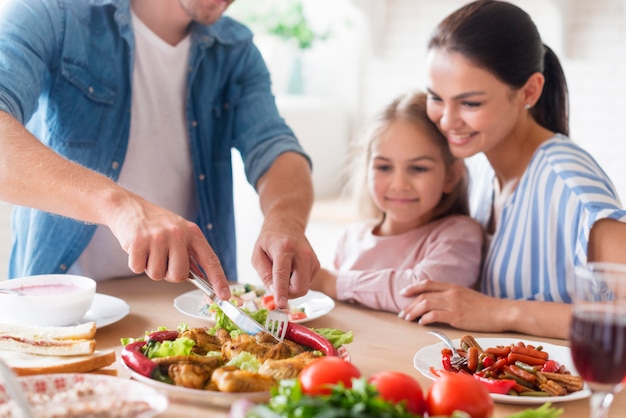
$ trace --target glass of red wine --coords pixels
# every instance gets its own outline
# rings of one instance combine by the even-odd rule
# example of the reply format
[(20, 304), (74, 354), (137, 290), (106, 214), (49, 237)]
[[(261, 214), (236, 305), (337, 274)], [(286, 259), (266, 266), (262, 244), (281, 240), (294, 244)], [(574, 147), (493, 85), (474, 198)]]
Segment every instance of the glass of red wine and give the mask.
[(590, 402), (591, 418), (606, 418), (615, 394), (621, 389), (626, 377), (626, 265), (620, 264), (591, 262), (585, 266), (576, 268), (574, 292), (573, 313), (569, 336), (572, 359), (578, 373), (588, 385), (592, 393)]

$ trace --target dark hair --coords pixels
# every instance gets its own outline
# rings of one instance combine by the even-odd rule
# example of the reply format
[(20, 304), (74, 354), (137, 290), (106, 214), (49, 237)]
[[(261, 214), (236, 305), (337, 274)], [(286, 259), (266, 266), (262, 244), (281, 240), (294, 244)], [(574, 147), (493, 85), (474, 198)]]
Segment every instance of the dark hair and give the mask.
[[(368, 191), (367, 184), (367, 167), (371, 157), (371, 146), (395, 121), (402, 120), (410, 123), (427, 132), (432, 141), (440, 148), (446, 170), (452, 169), (452, 165), (459, 160), (451, 152), (446, 138), (428, 117), (426, 109), (427, 95), (423, 92), (413, 92), (398, 97), (391, 102), (384, 110), (375, 117), (366, 135), (363, 136), (358, 149), (358, 159), (354, 159), (356, 172), (352, 179), (352, 189), (362, 214), (371, 218), (385, 215), (375, 205)], [(464, 173), (450, 193), (444, 193), (433, 212), (433, 220), (444, 216), (455, 214), (469, 215), (469, 209), (466, 174)]]
[(522, 87), (533, 73), (540, 72), (545, 76), (545, 84), (539, 100), (531, 110), (531, 114), (538, 123), (549, 130), (569, 135), (568, 91), (564, 73), (558, 58), (552, 50), (544, 44), (535, 25), (529, 15), (518, 7), (508, 2), (492, 0), (479, 0), (468, 4), (449, 15), (437, 26), (428, 43), (428, 49), (439, 48), (452, 52), (458, 52), (478, 66), (487, 70), (504, 82), (517, 89)]

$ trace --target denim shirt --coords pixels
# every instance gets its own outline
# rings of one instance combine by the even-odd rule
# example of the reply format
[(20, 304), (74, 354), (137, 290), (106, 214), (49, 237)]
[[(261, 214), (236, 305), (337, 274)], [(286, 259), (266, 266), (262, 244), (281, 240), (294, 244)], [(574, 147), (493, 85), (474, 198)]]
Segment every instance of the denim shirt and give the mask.
[[(129, 0), (5, 0), (4, 13), (0, 15), (0, 108), (20, 121), (43, 143), (63, 156), (116, 180), (123, 164), (129, 137), (134, 41)], [(306, 156), (293, 133), (279, 116), (271, 90), (269, 73), (248, 29), (230, 18), (224, 17), (211, 26), (192, 24), (192, 40), (188, 76), (186, 110), (198, 201), (198, 224), (220, 259), (229, 280), (237, 280), (231, 149), (236, 148), (242, 156), (248, 181), (254, 186), (277, 156), (285, 152), (295, 152)], [(13, 243), (9, 269), (9, 278), (34, 274), (63, 273), (77, 260), (94, 233), (96, 226), (38, 210), (17, 206), (14, 211), (12, 222)]]

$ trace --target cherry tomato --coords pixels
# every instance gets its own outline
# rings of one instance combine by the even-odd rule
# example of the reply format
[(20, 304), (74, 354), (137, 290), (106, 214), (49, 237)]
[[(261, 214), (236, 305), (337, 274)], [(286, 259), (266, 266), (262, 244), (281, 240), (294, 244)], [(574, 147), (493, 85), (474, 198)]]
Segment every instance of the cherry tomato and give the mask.
[(404, 373), (392, 371), (384, 371), (372, 375), (368, 380), (377, 390), (382, 398), (390, 402), (395, 404), (405, 400), (407, 409), (411, 413), (418, 415), (422, 415), (426, 410), (426, 404), (421, 386), (414, 378)]
[(444, 373), (434, 381), (428, 391), (426, 399), (428, 414), (432, 416), (442, 415), (443, 416), (449, 416), (456, 410), (463, 411), (470, 415), (471, 418), (490, 418), (493, 412), (494, 405), (487, 389), (477, 380), (468, 374), (462, 374)]
[(320, 395), (332, 393), (330, 387), (341, 382), (347, 388), (352, 388), (352, 379), (361, 377), (361, 374), (357, 367), (339, 357), (331, 356), (333, 357), (323, 357), (313, 361), (302, 370), (299, 375), (299, 380), (304, 394), (311, 395)]

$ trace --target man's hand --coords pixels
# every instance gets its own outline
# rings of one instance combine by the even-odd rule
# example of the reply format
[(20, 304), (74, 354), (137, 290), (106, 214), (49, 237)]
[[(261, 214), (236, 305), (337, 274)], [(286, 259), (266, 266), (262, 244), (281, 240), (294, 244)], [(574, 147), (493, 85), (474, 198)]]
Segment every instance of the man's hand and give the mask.
[(287, 219), (278, 219), (274, 221), (266, 220), (253, 250), (252, 262), (265, 286), (273, 291), (278, 308), (288, 308), (288, 299), (305, 295), (308, 291), (311, 283), (320, 270), (320, 263), (301, 227), (291, 225)]
[(114, 211), (107, 223), (123, 248), (129, 254), (129, 267), (134, 273), (141, 274), (145, 272), (151, 279), (178, 282), (184, 281), (188, 277), (190, 268), (189, 260), (192, 256), (206, 273), (218, 296), (222, 299), (230, 298), (230, 289), (219, 259), (196, 224), (130, 193), (118, 210)]
[(289, 297), (298, 297), (306, 294), (312, 281), (320, 269), (320, 264), (314, 251), (305, 235), (305, 231), (313, 201), (313, 191), (310, 167), (306, 159), (299, 154), (288, 152), (280, 155), (257, 183), (257, 189), (264, 218), (264, 222), (252, 256), (252, 263), (266, 287), (273, 291), (278, 308), (287, 308)]

